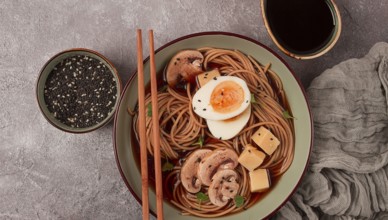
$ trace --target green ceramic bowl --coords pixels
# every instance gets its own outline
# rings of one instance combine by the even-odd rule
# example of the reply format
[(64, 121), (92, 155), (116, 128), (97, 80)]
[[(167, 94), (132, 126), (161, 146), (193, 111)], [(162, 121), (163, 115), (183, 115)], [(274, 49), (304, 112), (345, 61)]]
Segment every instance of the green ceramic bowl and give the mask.
[[(64, 131), (72, 133), (84, 133), (88, 132), (93, 131), (107, 124), (113, 117), (116, 109), (118, 105), (118, 101), (122, 90), (122, 86), (120, 78), (116, 70), (111, 62), (106, 58), (102, 55), (95, 51), (89, 49), (79, 48), (74, 48), (59, 53), (54, 56), (49, 60), (46, 63), (42, 68), (39, 75), (36, 86), (36, 96), (38, 104), (43, 115), (47, 120), (50, 123), (57, 128)], [(49, 75), (55, 66), (63, 60), (69, 57), (75, 56), (78, 55), (88, 56), (94, 58), (98, 60), (108, 67), (114, 78), (116, 82), (117, 88), (117, 97), (113, 109), (104, 120), (93, 126), (88, 127), (84, 128), (74, 128), (65, 124), (64, 124), (54, 117), (54, 115), (49, 111), (45, 102), (44, 95), (44, 87), (47, 79)]]
[[(293, 113), (297, 119), (294, 121), (296, 134), (295, 151), (295, 156), (292, 164), (288, 171), (283, 175), (280, 180), (265, 197), (252, 207), (244, 211), (226, 216), (218, 219), (230, 220), (235, 219), (261, 219), (269, 216), (281, 207), (293, 193), (300, 181), (306, 169), (308, 162), (312, 144), (313, 129), (312, 124), (312, 119), (302, 86), (288, 66), (281, 58), (269, 49), (260, 43), (252, 39), (242, 36), (230, 33), (220, 32), (204, 32), (182, 37), (167, 44), (157, 50), (155, 55), (156, 67), (157, 70), (162, 70), (175, 53), (183, 49), (192, 48), (197, 48), (207, 46), (223, 48), (236, 49), (252, 56), (259, 61), (265, 64), (270, 62), (272, 64), (271, 68), (278, 73), (283, 83)], [(141, 203), (141, 175), (132, 152), (131, 136), (133, 119), (127, 112), (128, 107), (134, 109), (137, 103), (137, 76), (135, 72), (129, 80), (124, 89), (115, 118), (114, 131), (114, 149), (118, 168), (125, 183), (136, 199)], [(188, 216), (184, 216), (180, 215), (180, 211), (168, 203), (164, 201), (164, 214), (165, 219), (183, 220), (194, 220), (202, 218)], [(150, 189), (149, 194), (150, 208), (152, 213), (156, 213), (156, 199), (154, 190)], [(144, 62), (145, 81), (149, 83), (149, 62), (147, 58)]]

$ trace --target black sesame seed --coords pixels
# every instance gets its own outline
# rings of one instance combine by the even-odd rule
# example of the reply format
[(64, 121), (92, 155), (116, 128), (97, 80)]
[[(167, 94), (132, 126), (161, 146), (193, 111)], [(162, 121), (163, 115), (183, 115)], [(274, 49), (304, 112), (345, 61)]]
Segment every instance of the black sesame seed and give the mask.
[(230, 190), (230, 193), (233, 193), (233, 190)]
[(261, 134), (262, 133), (258, 133), (259, 137)]
[(250, 101), (246, 100), (246, 104), (247, 103)]
[(217, 80), (217, 77), (212, 78), (215, 80)]
[(251, 153), (251, 150), (248, 150), (249, 153)]
[(207, 76), (204, 76), (204, 79), (207, 79)]
[(206, 108), (204, 108), (203, 111), (206, 111)]
[(196, 107), (192, 108), (195, 110), (196, 110)]
[(274, 138), (270, 138), (271, 142), (273, 139)]
[(177, 58), (177, 61), (180, 61), (180, 58)]
[(212, 166), (213, 165), (209, 165), (208, 168), (211, 168)]
[(198, 102), (201, 102), (201, 100), (198, 100)]
[(222, 140), (222, 137), (219, 137), (219, 140)]

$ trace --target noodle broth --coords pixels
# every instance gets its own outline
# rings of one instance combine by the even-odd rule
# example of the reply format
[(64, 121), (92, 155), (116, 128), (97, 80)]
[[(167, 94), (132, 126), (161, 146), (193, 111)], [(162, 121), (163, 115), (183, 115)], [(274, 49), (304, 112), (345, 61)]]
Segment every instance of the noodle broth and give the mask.
[[(223, 75), (234, 75), (247, 81), (250, 90), (258, 102), (257, 106), (252, 103), (252, 112), (248, 123), (238, 135), (230, 140), (219, 140), (213, 137), (206, 126), (206, 122), (192, 112), (190, 103), (192, 96), (195, 92), (195, 85), (188, 84), (180, 90), (174, 90), (168, 87), (163, 73), (158, 73), (158, 100), (161, 117), (160, 118), (162, 167), (166, 162), (174, 165), (174, 169), (163, 172), (163, 195), (165, 200), (181, 210), (183, 215), (192, 215), (202, 217), (217, 217), (239, 212), (247, 209), (265, 197), (277, 183), (283, 174), (291, 164), (294, 152), (294, 127), (292, 118), (284, 118), (284, 111), (292, 115), (286, 96), (282, 88), (282, 83), (276, 74), (256, 61), (239, 52), (220, 49), (204, 48), (199, 50), (205, 55), (204, 69), (218, 68)], [(271, 187), (266, 192), (250, 192), (248, 171), (239, 164), (235, 169), (240, 177), (240, 186), (238, 194), (244, 198), (243, 206), (237, 207), (232, 198), (225, 207), (216, 207), (208, 201), (201, 203), (195, 195), (186, 191), (182, 185), (179, 176), (182, 165), (190, 154), (197, 149), (212, 149), (230, 148), (240, 155), (246, 145), (251, 142), (250, 137), (259, 126), (267, 126), (282, 142), (277, 151), (271, 156), (267, 156), (261, 166), (270, 171)], [(133, 124), (133, 132), (131, 133), (132, 149), (138, 169), (140, 170), (140, 151), (137, 134), (137, 119), (136, 115)], [(148, 154), (148, 168), (150, 187), (155, 190), (153, 150), (151, 140), (147, 141)], [(188, 105), (181, 110), (162, 103), (172, 103), (177, 99)], [(147, 137), (152, 138), (150, 117), (147, 117)], [(150, 91), (149, 86), (146, 90), (146, 103), (150, 103)], [(198, 140), (203, 137), (203, 146), (197, 145)], [(201, 192), (206, 193), (208, 187), (202, 186)], [(190, 134), (185, 131), (186, 124), (191, 130)], [(174, 140), (174, 137), (185, 136), (180, 140)], [(177, 123), (183, 116), (188, 115), (184, 120)], [(177, 134), (169, 134), (174, 128)], [(259, 77), (248, 75), (253, 73), (259, 75)], [(163, 119), (167, 117), (171, 117), (167, 121)], [(189, 120), (196, 120), (197, 124)], [(168, 101), (163, 100), (168, 97)], [(219, 57), (228, 57), (223, 59)]]

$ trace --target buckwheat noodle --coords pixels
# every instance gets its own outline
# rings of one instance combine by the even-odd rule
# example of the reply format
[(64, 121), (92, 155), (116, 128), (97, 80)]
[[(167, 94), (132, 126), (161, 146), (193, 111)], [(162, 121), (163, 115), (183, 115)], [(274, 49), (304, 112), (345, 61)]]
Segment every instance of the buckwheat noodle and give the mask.
[[(264, 66), (251, 57), (238, 51), (206, 47), (198, 49), (204, 56), (204, 69), (216, 66), (222, 75), (235, 76), (245, 80), (257, 103), (251, 103), (252, 112), (247, 125), (237, 136), (230, 140), (216, 140), (207, 129), (206, 121), (193, 112), (191, 104), (192, 97), (195, 93), (187, 83), (185, 94), (177, 92), (169, 88), (158, 93), (161, 149), (162, 156), (171, 161), (179, 161), (171, 172), (164, 177), (164, 191), (172, 204), (181, 209), (183, 215), (193, 215), (201, 217), (216, 217), (237, 212), (250, 207), (260, 198), (260, 193), (250, 193), (248, 170), (239, 165), (236, 170), (240, 177), (239, 182), (240, 186), (238, 194), (244, 197), (244, 205), (237, 208), (232, 200), (225, 207), (218, 207), (208, 201), (200, 204), (194, 194), (188, 193), (180, 182), (179, 175), (184, 156), (199, 147), (196, 143), (202, 135), (207, 141), (204, 146), (211, 149), (222, 148), (233, 148), (239, 155), (245, 145), (251, 143), (251, 136), (260, 126), (264, 126), (272, 132), (280, 141), (279, 147), (271, 156), (266, 158), (261, 167), (269, 169), (272, 178), (275, 179), (281, 175), (288, 169), (292, 162), (294, 154), (294, 130), (292, 119), (286, 119), (283, 115), (284, 110), (290, 111), (286, 96), (280, 79), (277, 74), (270, 69), (270, 65)], [(147, 117), (146, 122), (147, 136), (152, 137), (152, 126), (151, 117)], [(153, 144), (151, 138), (147, 141), (148, 154), (153, 155)], [(146, 105), (150, 104), (151, 100), (149, 94), (146, 98)], [(134, 129), (137, 134), (137, 120), (134, 121)], [(203, 186), (202, 191), (207, 193), (207, 188)]]

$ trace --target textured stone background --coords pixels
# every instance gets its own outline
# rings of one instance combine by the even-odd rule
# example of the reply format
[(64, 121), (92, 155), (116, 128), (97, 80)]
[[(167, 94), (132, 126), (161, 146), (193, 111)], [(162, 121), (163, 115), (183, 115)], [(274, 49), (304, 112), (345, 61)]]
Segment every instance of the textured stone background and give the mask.
[[(227, 31), (242, 34), (258, 40), (280, 53), (269, 38), (262, 21), (259, 0), (221, 0), (215, 1), (195, 0), (144, 1), (136, 0), (96, 1), (88, 0), (64, 0), (60, 1), (44, 0), (27, 1), (15, 0), (0, 0), (0, 180), (0, 219), (141, 219), (140, 206), (127, 190), (117, 170), (112, 149), (112, 124), (90, 134), (76, 135), (61, 132), (47, 123), (40, 113), (34, 95), (35, 84), (40, 68), (52, 56), (62, 50), (75, 47), (84, 47), (96, 50), (108, 57), (116, 66), (125, 83), (135, 66), (135, 28), (148, 29), (153, 27), (156, 37), (156, 47), (183, 35), (203, 31)], [(281, 54), (294, 70), (306, 88), (313, 78), (324, 70), (345, 59), (363, 56), (373, 44), (379, 41), (388, 41), (388, 2), (384, 0), (337, 0), (343, 19), (343, 32), (337, 45), (327, 54), (314, 60), (296, 61)]]

